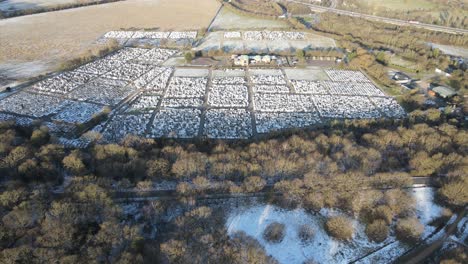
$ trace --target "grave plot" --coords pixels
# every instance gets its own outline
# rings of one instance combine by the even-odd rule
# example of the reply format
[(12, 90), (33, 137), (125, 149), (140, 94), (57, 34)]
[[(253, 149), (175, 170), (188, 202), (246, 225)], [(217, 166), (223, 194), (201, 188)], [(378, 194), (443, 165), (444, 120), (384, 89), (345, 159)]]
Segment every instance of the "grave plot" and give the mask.
[(316, 112), (315, 106), (311, 96), (307, 95), (287, 94), (276, 94), (262, 93), (258, 93), (254, 95), (254, 110), (262, 112)]
[(307, 113), (291, 113), (255, 113), (257, 133), (266, 133), (283, 129), (300, 128), (309, 126), (317, 124), (321, 122), (320, 118), (317, 112)]
[(109, 31), (102, 37), (107, 38), (116, 38), (120, 39), (125, 38), (132, 38), (135, 32), (133, 31)]
[(356, 95), (379, 96), (384, 96), (384, 94), (381, 90), (376, 87), (371, 83), (366, 83), (344, 82), (334, 82), (326, 81), (322, 84), (329, 89), (330, 93), (334, 95)]
[(145, 53), (133, 59), (132, 62), (135, 62), (141, 64), (159, 64), (165, 61), (170, 57), (177, 53), (177, 51), (175, 50), (154, 48), (156, 49), (152, 49)]
[(183, 98), (196, 97), (202, 97), (205, 95), (205, 91), (207, 83), (207, 78), (199, 78), (177, 77), (173, 77), (170, 82), (166, 93), (166, 97), (179, 97)]
[(123, 139), (127, 136), (131, 135), (140, 136), (145, 136), (146, 127), (150, 120), (151, 116), (150, 114), (145, 114), (133, 115), (127, 114), (129, 115), (117, 115), (112, 118), (107, 125), (105, 129), (102, 133), (104, 140), (110, 142), (117, 142)]
[(14, 113), (22, 115), (26, 115), (38, 118), (52, 114), (56, 113), (62, 108), (69, 102), (60, 98), (39, 94), (33, 94), (25, 92), (20, 92), (0, 100), (0, 110), (2, 111)]
[(240, 77), (244, 78), (245, 76), (245, 72), (244, 70), (232, 69), (225, 69), (221, 70), (213, 70), (212, 73), (213, 78), (225, 78), (236, 77)]
[(99, 75), (101, 75), (112, 70), (122, 66), (124, 63), (120, 61), (115, 60), (99, 59), (84, 65), (76, 69), (76, 71), (81, 72), (94, 74)]
[(146, 84), (145, 89), (147, 91), (152, 92), (150, 93), (161, 94), (161, 96), (164, 92), (170, 77), (173, 71), (173, 68), (165, 68), (165, 70), (159, 75), (151, 81), (150, 82)]
[(66, 94), (68, 93), (77, 87), (87, 82), (91, 79), (98, 77), (93, 74), (85, 73), (74, 71), (65, 72), (58, 75), (41, 81), (35, 84), (31, 87), (34, 91), (47, 94)]
[(227, 39), (238, 39), (236, 38), (240, 39), (241, 37), (241, 32), (235, 31), (232, 31), (228, 32), (224, 32), (224, 38)]
[(213, 85), (210, 89), (208, 95), (208, 104), (212, 106), (219, 107), (248, 107), (248, 88), (243, 85)]
[(379, 118), (382, 116), (378, 110), (367, 97), (361, 96), (346, 96), (324, 95), (317, 95), (313, 98), (322, 117), (333, 118), (347, 118), (351, 119), (368, 118)]
[(304, 32), (284, 32), (284, 33), (286, 37), (286, 39), (291, 40), (305, 40), (306, 38), (306, 36)]
[(169, 39), (195, 39), (197, 36), (197, 32), (195, 31), (177, 32), (175, 31), (173, 32), (171, 32), (169, 36)]
[(405, 111), (398, 103), (394, 98), (384, 97), (371, 97), (370, 99), (384, 115), (390, 118), (402, 118), (406, 116), (406, 112)]
[(150, 133), (152, 137), (185, 138), (192, 138), (197, 136), (198, 134), (201, 118), (201, 111), (197, 109), (186, 108), (184, 109), (163, 109), (156, 113), (154, 120), (151, 126), (151, 131)]
[(243, 34), (244, 41), (245, 40), (258, 41), (263, 40), (263, 36), (261, 31), (245, 31)]
[(270, 85), (281, 84), (285, 85), (286, 83), (286, 82), (283, 76), (277, 75), (255, 75), (251, 76), (251, 79), (254, 84), (265, 84)]
[(162, 67), (155, 67), (134, 81), (135, 86), (140, 89), (144, 87), (149, 83), (163, 72), (169, 69), (170, 68)]
[(162, 105), (160, 105), (164, 108), (197, 108), (202, 107), (204, 102), (202, 99), (198, 98), (164, 98), (162, 101)]
[(253, 87), (253, 91), (256, 93), (289, 93), (290, 91), (288, 86), (284, 85), (254, 85)]
[(99, 105), (83, 102), (70, 102), (67, 106), (62, 109), (59, 113), (52, 118), (52, 120), (57, 121), (76, 124), (82, 124), (87, 122), (100, 113), (103, 109), (103, 107)]
[(166, 39), (169, 37), (170, 33), (171, 32), (164, 32), (146, 31), (135, 31), (132, 37), (134, 39)]
[(152, 112), (157, 109), (159, 103), (161, 99), (161, 97), (156, 95), (143, 95), (138, 97), (135, 101), (134, 100), (126, 110), (126, 112), (132, 112), (130, 113), (137, 112)]
[(324, 86), (322, 82), (311, 81), (293, 80), (291, 82), (296, 92), (296, 93), (311, 94), (329, 94), (329, 92), (325, 85)]
[(19, 117), (14, 115), (2, 113), (0, 113), (0, 121), (5, 122), (12, 122), (19, 126), (29, 126), (33, 124), (34, 120), (33, 118), (23, 117)]
[(88, 101), (100, 104), (109, 105), (113, 106), (119, 103), (128, 96), (136, 90), (136, 88), (130, 85), (129, 86), (127, 81), (108, 79), (102, 78), (98, 78), (76, 89), (68, 95), (69, 97), (80, 101)]
[(132, 59), (136, 58), (150, 51), (149, 49), (137, 48), (131, 48), (128, 47), (121, 49), (114, 53), (105, 57), (105, 59), (110, 60), (115, 60), (125, 62)]
[(243, 109), (211, 109), (206, 112), (206, 117), (204, 129), (204, 135), (210, 138), (231, 139), (237, 139), (248, 138), (253, 135), (253, 131), (250, 112)]
[(332, 81), (345, 82), (371, 82), (363, 73), (359, 71), (343, 70), (327, 69), (329, 70), (325, 70), (327, 74), (330, 78)]
[(150, 65), (145, 65), (139, 64), (127, 63), (120, 67), (115, 69), (103, 75), (103, 77), (111, 79), (125, 80), (130, 81), (134, 80), (139, 77), (148, 72), (154, 66)]

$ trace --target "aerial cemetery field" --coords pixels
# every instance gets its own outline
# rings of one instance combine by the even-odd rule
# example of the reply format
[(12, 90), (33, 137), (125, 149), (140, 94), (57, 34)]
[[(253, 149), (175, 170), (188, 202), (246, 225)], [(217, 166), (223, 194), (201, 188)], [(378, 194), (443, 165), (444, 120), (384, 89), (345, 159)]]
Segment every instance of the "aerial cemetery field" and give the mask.
[[(196, 67), (165, 67), (160, 64), (177, 54), (177, 50), (155, 48), (149, 49), (128, 47), (67, 72), (62, 72), (33, 84), (0, 100), (0, 118), (21, 123), (38, 119), (46, 122), (60, 137), (71, 138), (62, 127), (89, 125), (88, 129), (101, 133), (105, 142), (116, 142), (128, 135), (135, 135), (154, 138), (181, 138), (245, 139), (261, 134), (284, 129), (311, 127), (336, 119), (401, 118), (406, 113), (394, 99), (387, 96), (362, 73), (357, 71), (314, 68), (230, 69), (224, 68), (216, 69)], [(97, 126), (93, 121), (105, 111), (110, 112)]]

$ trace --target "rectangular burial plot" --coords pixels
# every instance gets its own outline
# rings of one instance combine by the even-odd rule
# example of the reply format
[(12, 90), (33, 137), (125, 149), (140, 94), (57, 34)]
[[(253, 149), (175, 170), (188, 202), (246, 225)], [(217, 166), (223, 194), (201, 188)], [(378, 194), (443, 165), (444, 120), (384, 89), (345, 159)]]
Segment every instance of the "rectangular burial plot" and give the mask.
[(241, 32), (237, 31), (226, 31), (228, 32), (224, 32), (224, 38), (227, 39), (240, 39), (242, 37)]
[(41, 81), (33, 85), (31, 88), (36, 92), (48, 94), (66, 94), (81, 85), (87, 82), (92, 79), (97, 77), (97, 75), (75, 71), (71, 71), (69, 72), (65, 72), (58, 75)]
[(243, 84), (246, 82), (245, 79), (245, 71), (243, 70), (233, 70), (227, 69), (225, 70), (214, 70), (212, 73), (212, 80), (213, 84)]
[(102, 134), (104, 139), (110, 142), (117, 142), (123, 139), (127, 136), (131, 135), (138, 136), (145, 136), (145, 131), (148, 123), (149, 123), (151, 116), (150, 114), (145, 114), (133, 115), (129, 114), (127, 115), (116, 115), (110, 120)]
[(109, 31), (102, 37), (107, 38), (125, 39), (133, 38), (132, 37), (135, 32), (133, 31)]
[(125, 80), (131, 81), (136, 79), (146, 73), (154, 67), (154, 66), (150, 65), (138, 64), (131, 63), (127, 63), (122, 66), (111, 71), (106, 73), (103, 77), (112, 79)]
[(317, 112), (305, 113), (299, 113), (292, 112), (288, 113), (255, 113), (257, 133), (266, 133), (279, 130), (285, 129), (296, 128), (300, 128), (309, 126), (317, 124), (321, 122), (320, 118)]
[(133, 113), (148, 112), (148, 113), (152, 112), (157, 109), (159, 103), (161, 99), (161, 97), (156, 95), (142, 95), (132, 102), (126, 110), (127, 113)]
[(256, 69), (248, 71), (250, 72), (252, 82), (256, 84), (286, 84), (286, 81), (281, 70), (273, 69)]
[(322, 82), (314, 81), (293, 80), (291, 82), (296, 92), (296, 93), (309, 94), (329, 94), (329, 92), (325, 85), (324, 86)]
[(202, 99), (198, 98), (163, 98), (161, 107), (166, 108), (197, 108), (202, 107), (204, 102)]
[(173, 31), (175, 32), (171, 32), (169, 36), (169, 39), (195, 39), (197, 36), (197, 32), (195, 31), (179, 31), (181, 32)]
[[(173, 71), (173, 68), (165, 68), (165, 70), (157, 76), (151, 81), (150, 81), (146, 84), (144, 86), (145, 90), (152, 93), (164, 95), (163, 94), (169, 81), (169, 79)], [(148, 80), (142, 80), (138, 82), (137, 87), (143, 85), (143, 83), (147, 81)]]
[(156, 67), (144, 74), (134, 81), (135, 86), (140, 89), (143, 88), (149, 83), (157, 77), (162, 73), (171, 68), (161, 67)]
[(177, 77), (173, 77), (170, 82), (166, 93), (166, 97), (177, 97), (181, 98), (196, 97), (202, 97), (205, 95), (205, 91), (207, 83), (207, 78), (199, 78)]
[(118, 61), (117, 60), (99, 59), (84, 65), (76, 69), (76, 71), (81, 72), (94, 74), (99, 75), (101, 75), (112, 70), (120, 67), (124, 65), (124, 62)]
[(151, 129), (150, 136), (157, 138), (163, 137), (174, 138), (195, 138), (198, 134), (201, 118), (201, 111), (197, 109), (187, 108), (183, 109), (162, 109), (156, 114), (153, 122), (151, 125)]
[(384, 96), (384, 94), (381, 90), (376, 87), (371, 83), (367, 83), (345, 82), (335, 82), (327, 81), (322, 83), (329, 89), (331, 94), (338, 95), (356, 95), (379, 96)]
[(242, 109), (211, 109), (206, 112), (206, 117), (204, 129), (204, 135), (210, 138), (231, 139), (237, 139), (248, 138), (253, 135), (252, 128), (252, 124), (250, 112), (246, 110)]
[(109, 105), (115, 105), (117, 104), (136, 90), (136, 88), (130, 85), (129, 86), (127, 81), (108, 79), (102, 78), (98, 78), (80, 87), (69, 94), (69, 97), (77, 100), (84, 101), (88, 101), (100, 104)]
[(382, 116), (375, 105), (365, 96), (347, 96), (325, 95), (317, 95), (313, 97), (313, 98), (322, 117), (331, 118), (345, 118), (350, 119), (373, 118), (379, 118)]
[(390, 118), (402, 118), (407, 115), (406, 114), (405, 110), (402, 108), (394, 98), (384, 97), (370, 97), (370, 99), (384, 115)]
[(170, 57), (177, 53), (177, 51), (175, 50), (154, 48), (156, 49), (152, 49), (145, 53), (131, 60), (131, 62), (133, 62), (141, 64), (153, 64), (157, 65), (160, 64), (165, 61)]
[(56, 115), (51, 119), (55, 121), (70, 123), (75, 124), (83, 124), (90, 121), (95, 116), (102, 112), (103, 106), (90, 103), (82, 102), (74, 102), (72, 101), (65, 107)]
[(261, 112), (317, 112), (315, 107), (311, 95), (283, 94), (258, 93), (254, 95), (254, 110)]
[(165, 39), (169, 37), (170, 33), (171, 32), (167, 32), (149, 31), (136, 31), (132, 37), (134, 39)]
[(248, 88), (244, 85), (213, 85), (210, 89), (208, 95), (208, 104), (212, 106), (219, 107), (248, 107)]
[(256, 93), (289, 93), (290, 91), (289, 87), (285, 85), (277, 85), (271, 84), (273, 85), (254, 85), (253, 87), (253, 91)]
[(326, 72), (332, 81), (345, 82), (371, 82), (363, 73), (359, 71), (343, 70), (327, 69)]
[(127, 47), (116, 51), (116, 52), (105, 57), (105, 59), (111, 60), (115, 60), (125, 62), (129, 60), (134, 59), (150, 51), (150, 49), (136, 48), (131, 48)]
[(329, 78), (325, 71), (320, 68), (309, 68), (305, 69), (285, 69), (285, 72), (288, 79), (292, 81), (293, 80), (314, 81), (320, 81), (329, 80)]
[(26, 115), (38, 118), (41, 117), (56, 113), (66, 105), (69, 101), (60, 98), (39, 94), (33, 94), (25, 92), (20, 92), (0, 100), (0, 110), (2, 111), (14, 113), (22, 115)]

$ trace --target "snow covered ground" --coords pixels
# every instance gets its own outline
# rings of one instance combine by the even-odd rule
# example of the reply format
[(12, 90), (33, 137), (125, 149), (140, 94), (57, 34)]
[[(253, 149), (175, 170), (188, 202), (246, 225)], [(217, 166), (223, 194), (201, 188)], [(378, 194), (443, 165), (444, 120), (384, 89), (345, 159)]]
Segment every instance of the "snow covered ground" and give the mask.
[[(406, 251), (409, 247), (396, 241), (394, 236), (390, 236), (384, 241), (380, 243), (369, 241), (364, 232), (365, 226), (353, 219), (355, 233), (352, 240), (348, 242), (341, 242), (330, 237), (324, 230), (324, 223), (327, 216), (340, 215), (339, 211), (327, 209), (322, 209), (318, 214), (311, 214), (302, 209), (288, 210), (267, 204), (260, 204), (253, 206), (230, 209), (225, 225), (229, 236), (241, 231), (254, 238), (264, 247), (266, 252), (281, 263), (286, 264), (301, 264), (310, 259), (316, 263), (348, 263), (354, 260), (359, 260), (358, 263), (386, 263), (391, 262)], [(424, 237), (428, 236), (435, 229), (427, 224), (440, 215), (442, 208), (434, 203), (434, 189), (425, 187), (410, 189), (416, 202), (416, 214), (426, 227)], [(285, 225), (285, 237), (281, 242), (276, 244), (268, 242), (263, 238), (263, 233), (266, 227), (272, 222), (278, 222)], [(315, 231), (311, 240), (304, 242), (298, 237), (298, 231), (302, 225), (307, 225)]]

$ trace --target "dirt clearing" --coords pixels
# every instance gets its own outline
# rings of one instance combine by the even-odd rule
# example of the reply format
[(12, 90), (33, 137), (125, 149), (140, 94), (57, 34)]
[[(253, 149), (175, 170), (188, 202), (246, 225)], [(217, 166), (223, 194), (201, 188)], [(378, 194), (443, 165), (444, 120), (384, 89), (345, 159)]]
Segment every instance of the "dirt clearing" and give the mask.
[(159, 28), (159, 30), (195, 30), (203, 27), (207, 27), (219, 8), (219, 2), (212, 0), (198, 0), (195, 6), (192, 0), (158, 0), (154, 1), (142, 0), (128, 0), (130, 1), (119, 2), (86, 7), (13, 18), (0, 21), (0, 64), (11, 64), (35, 61), (43, 61), (48, 62), (50, 71), (62, 61), (82, 52), (96, 45), (95, 41), (107, 31), (125, 28)]

